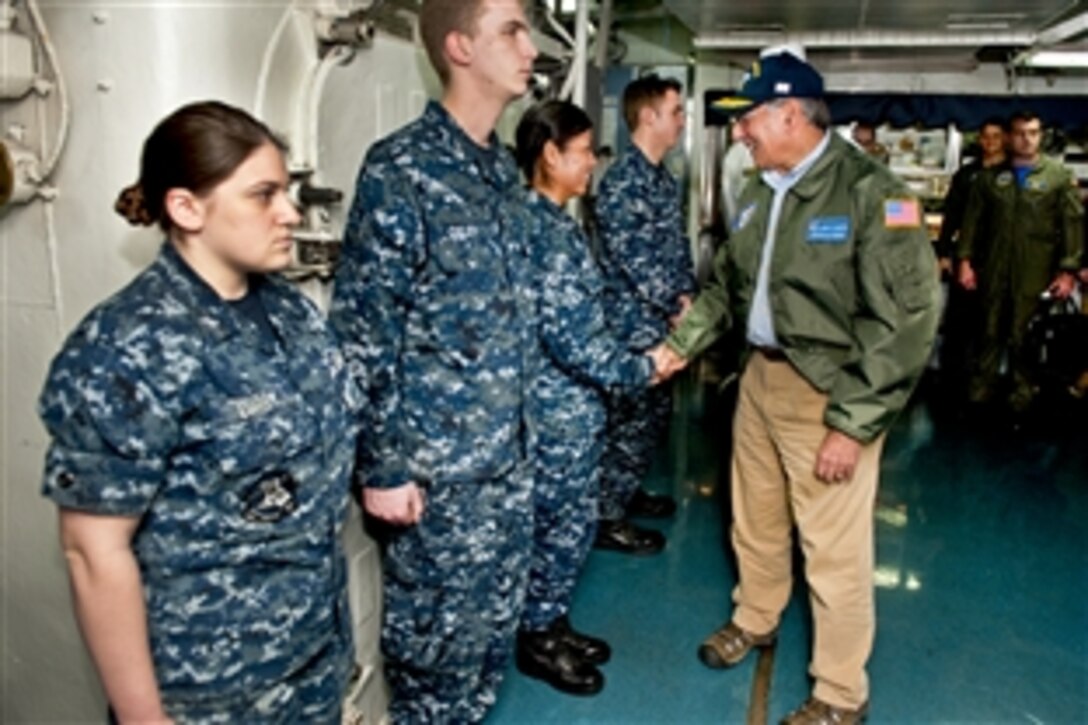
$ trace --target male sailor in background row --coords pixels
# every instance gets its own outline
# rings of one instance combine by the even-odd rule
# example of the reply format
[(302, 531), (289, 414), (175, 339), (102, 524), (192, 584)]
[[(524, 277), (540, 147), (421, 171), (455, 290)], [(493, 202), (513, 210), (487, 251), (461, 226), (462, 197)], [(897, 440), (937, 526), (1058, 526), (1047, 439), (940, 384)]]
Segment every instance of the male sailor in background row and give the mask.
[[(619, 339), (632, 351), (642, 351), (658, 345), (688, 307), (694, 290), (693, 265), (681, 207), (679, 186), (662, 161), (680, 139), (686, 122), (680, 83), (651, 74), (631, 82), (624, 91), (623, 114), (631, 135), (631, 145), (609, 169), (601, 182), (596, 205), (601, 265), (606, 281), (604, 307)], [(665, 547), (662, 533), (630, 523), (628, 516), (669, 517), (677, 507), (672, 496), (648, 494), (641, 487), (658, 444), (667, 434), (672, 398), (669, 384), (632, 392), (611, 394), (608, 404), (608, 427), (602, 469), (597, 547), (635, 554), (655, 554)]]

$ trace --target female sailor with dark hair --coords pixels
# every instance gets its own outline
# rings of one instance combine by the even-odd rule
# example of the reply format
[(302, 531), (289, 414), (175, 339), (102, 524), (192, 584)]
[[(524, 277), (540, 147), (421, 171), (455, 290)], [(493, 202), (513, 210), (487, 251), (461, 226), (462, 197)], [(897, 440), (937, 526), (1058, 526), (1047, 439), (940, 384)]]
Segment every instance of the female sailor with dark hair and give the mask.
[(586, 192), (595, 163), (591, 121), (581, 109), (567, 102), (549, 101), (527, 110), (516, 131), (518, 163), (531, 186), (526, 195), (530, 221), (530, 252), (538, 285), (542, 366), (535, 378), (532, 398), (537, 431), (534, 479), (534, 542), (529, 587), (518, 639), (517, 664), (525, 674), (542, 679), (563, 692), (593, 695), (603, 687), (604, 677), (596, 667), (609, 659), (610, 649), (606, 642), (572, 630), (568, 614), (575, 582), (592, 542), (596, 526), (599, 471), (605, 421), (604, 392), (614, 388), (640, 388), (654, 383), (655, 361), (648, 353), (626, 350), (608, 330), (601, 301), (603, 283), (581, 228), (562, 208), (567, 201)]
[(298, 213), (289, 198), (282, 145), (266, 127), (242, 111), (213, 101), (183, 106), (160, 123), (144, 144), (140, 181), (122, 193), (116, 209), (133, 224), (158, 224), (167, 235), (157, 259), (125, 288), (89, 312), (53, 362), (38, 408), (51, 437), (42, 491), (57, 504), (77, 620), (117, 721), (338, 722), (341, 698), (353, 661), (340, 534), (347, 509), (359, 396), (317, 307), (273, 274), (289, 265)]

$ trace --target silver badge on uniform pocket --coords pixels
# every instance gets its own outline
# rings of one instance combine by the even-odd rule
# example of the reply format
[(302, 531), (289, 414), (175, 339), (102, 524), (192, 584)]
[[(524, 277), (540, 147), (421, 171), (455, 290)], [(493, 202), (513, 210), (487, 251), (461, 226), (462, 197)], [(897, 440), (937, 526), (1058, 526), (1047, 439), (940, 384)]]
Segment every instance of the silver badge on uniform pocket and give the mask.
[(273, 523), (281, 520), (296, 510), (298, 506), (297, 491), (297, 481), (288, 473), (278, 472), (270, 475), (257, 482), (244, 497), (243, 517), (248, 521), (255, 523)]
[(272, 393), (258, 393), (250, 396), (234, 398), (227, 401), (228, 408), (238, 417), (246, 419), (261, 415), (277, 406), (277, 396)]

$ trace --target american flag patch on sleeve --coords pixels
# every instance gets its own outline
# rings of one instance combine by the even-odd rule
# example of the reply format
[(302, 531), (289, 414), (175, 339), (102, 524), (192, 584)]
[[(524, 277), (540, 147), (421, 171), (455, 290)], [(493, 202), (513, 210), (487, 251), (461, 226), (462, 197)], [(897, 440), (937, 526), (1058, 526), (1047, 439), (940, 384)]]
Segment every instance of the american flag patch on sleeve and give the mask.
[(921, 224), (921, 215), (918, 201), (913, 199), (893, 199), (884, 201), (884, 223), (886, 228), (918, 228)]

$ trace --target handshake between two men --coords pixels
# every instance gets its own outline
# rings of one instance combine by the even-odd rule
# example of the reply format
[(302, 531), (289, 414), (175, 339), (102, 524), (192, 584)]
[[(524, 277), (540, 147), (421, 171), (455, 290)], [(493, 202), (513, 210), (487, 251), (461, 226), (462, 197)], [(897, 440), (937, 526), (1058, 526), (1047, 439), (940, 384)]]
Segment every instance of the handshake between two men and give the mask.
[(655, 372), (650, 384), (654, 385), (664, 382), (688, 366), (689, 361), (671, 349), (667, 343), (663, 342), (645, 352), (653, 361)]
[[(651, 381), (651, 385), (660, 384), (687, 367), (689, 360), (681, 356), (668, 346), (666, 342), (663, 341), (654, 347), (646, 351), (646, 355), (650, 357), (654, 365), (654, 375)], [(669, 319), (669, 331), (675, 330), (680, 324), (691, 308), (693, 299), (688, 295), (680, 295), (678, 299), (679, 311)]]

